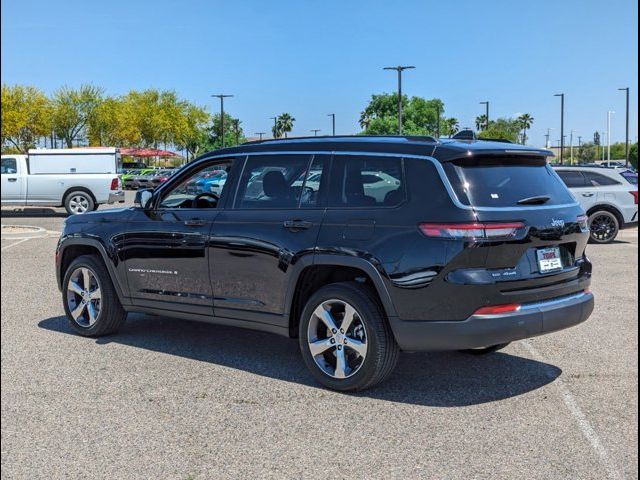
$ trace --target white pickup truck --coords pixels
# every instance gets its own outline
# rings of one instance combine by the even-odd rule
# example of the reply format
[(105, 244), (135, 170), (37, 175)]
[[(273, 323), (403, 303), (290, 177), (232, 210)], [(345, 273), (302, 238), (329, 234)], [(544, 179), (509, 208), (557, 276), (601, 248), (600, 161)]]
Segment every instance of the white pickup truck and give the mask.
[(100, 204), (124, 202), (124, 194), (118, 174), (121, 162), (119, 151), (115, 148), (77, 148), (73, 149), (30, 149), (27, 155), (1, 155), (1, 206), (15, 205), (20, 206), (64, 206), (69, 215), (86, 213), (97, 209)]

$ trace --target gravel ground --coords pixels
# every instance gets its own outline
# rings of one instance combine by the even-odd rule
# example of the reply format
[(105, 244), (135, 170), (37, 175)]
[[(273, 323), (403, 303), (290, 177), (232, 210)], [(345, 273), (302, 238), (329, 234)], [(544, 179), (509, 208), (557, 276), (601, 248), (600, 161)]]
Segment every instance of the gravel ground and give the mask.
[[(120, 334), (96, 340), (73, 335), (67, 325), (55, 281), (53, 254), (57, 237), (2, 241), (2, 343), (1, 360), (2, 478), (316, 478), (320, 477), (365, 478), (421, 477), (426, 478), (629, 479), (638, 478), (638, 327), (638, 229), (623, 231), (616, 245), (589, 247), (595, 266), (593, 290), (597, 297), (596, 311), (589, 321), (573, 329), (511, 345), (502, 352), (480, 358), (457, 353), (403, 354), (391, 380), (373, 390), (350, 396), (319, 389), (303, 366), (295, 341), (260, 333), (143, 315), (131, 315)], [(37, 225), (59, 233), (64, 217), (60, 210), (2, 209), (2, 224)]]

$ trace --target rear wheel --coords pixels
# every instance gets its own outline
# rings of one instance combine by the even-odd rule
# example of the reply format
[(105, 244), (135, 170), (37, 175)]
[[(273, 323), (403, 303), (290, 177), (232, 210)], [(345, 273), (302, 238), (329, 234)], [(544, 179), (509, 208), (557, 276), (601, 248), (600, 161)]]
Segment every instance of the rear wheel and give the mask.
[(620, 228), (620, 224), (615, 214), (605, 210), (592, 213), (589, 218), (590, 238), (593, 243), (606, 244), (613, 242), (619, 233)]
[(67, 194), (65, 198), (64, 207), (69, 215), (83, 214), (95, 210), (95, 203), (90, 194), (84, 191), (78, 190), (77, 191), (73, 191)]
[(63, 303), (71, 328), (81, 335), (96, 337), (116, 332), (125, 320), (126, 314), (119, 301), (109, 275), (101, 259), (92, 255), (82, 255), (75, 259), (68, 267), (63, 282)]
[(303, 359), (317, 381), (326, 387), (340, 391), (356, 391), (368, 388), (384, 380), (392, 371), (397, 361), (399, 350), (386, 319), (385, 314), (375, 294), (369, 287), (356, 283), (347, 282), (328, 285), (316, 292), (307, 303), (302, 314), (299, 340)]

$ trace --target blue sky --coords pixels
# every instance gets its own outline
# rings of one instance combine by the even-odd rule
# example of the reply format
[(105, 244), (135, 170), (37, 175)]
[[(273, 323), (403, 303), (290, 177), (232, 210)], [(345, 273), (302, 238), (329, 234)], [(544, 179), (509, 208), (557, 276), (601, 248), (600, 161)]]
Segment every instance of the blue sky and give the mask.
[(35, 85), (50, 93), (63, 84), (76, 86), (87, 81), (104, 87), (112, 94), (151, 87), (176, 90), (181, 96), (215, 111), (218, 107), (209, 94), (222, 92), (236, 95), (226, 103), (228, 111), (242, 120), (246, 135), (271, 128), (269, 117), (287, 111), (297, 119), (294, 134), (305, 135), (314, 127), (330, 133), (329, 113), (336, 112), (338, 133), (356, 133), (359, 115), (371, 94), (396, 91), (395, 74), (381, 70), (384, 65), (410, 64), (418, 67), (404, 76), (405, 94), (439, 98), (445, 102), (446, 115), (458, 118), (462, 126), (472, 126), (474, 117), (484, 111), (479, 101), (490, 100), (492, 118), (529, 112), (535, 119), (530, 142), (541, 145), (548, 127), (554, 128), (552, 138), (559, 139), (559, 100), (552, 94), (566, 92), (566, 130), (590, 139), (594, 131), (606, 129), (606, 110), (614, 110), (612, 136), (615, 141), (624, 139), (624, 95), (617, 87), (632, 87), (631, 139), (637, 139), (638, 47), (638, 3), (632, 0), (584, 1), (397, 1), (352, 0), (296, 1), (149, 1), (3, 0), (1, 6), (1, 81)]

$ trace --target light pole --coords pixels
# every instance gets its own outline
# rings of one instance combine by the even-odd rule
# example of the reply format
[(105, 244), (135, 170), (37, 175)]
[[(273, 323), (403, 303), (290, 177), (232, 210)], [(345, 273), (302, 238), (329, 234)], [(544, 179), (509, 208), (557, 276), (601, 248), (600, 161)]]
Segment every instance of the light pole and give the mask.
[(321, 131), (321, 129), (311, 129), (310, 131), (314, 133), (314, 136), (317, 136), (317, 133)]
[[(604, 163), (605, 159), (605, 148), (603, 144), (602, 146), (602, 160)], [(600, 132), (601, 136), (601, 138), (605, 137), (606, 133), (606, 132), (602, 131), (604, 132)]]
[(439, 103), (436, 107), (437, 116), (436, 123), (436, 137), (440, 139), (441, 129), (441, 113), (442, 115), (441, 109)]
[(550, 133), (553, 128), (547, 128), (547, 132), (545, 136), (546, 140), (546, 144), (545, 142), (546, 148), (550, 148)]
[(574, 159), (573, 140), (574, 131), (573, 128), (570, 132), (570, 164), (573, 165)]
[(485, 105), (485, 129), (486, 131), (489, 127), (489, 108), (490, 102), (488, 101), (484, 101), (482, 102), (478, 102), (482, 105)]
[(221, 128), (222, 148), (226, 147), (225, 146), (225, 137), (224, 132), (225, 134), (224, 123), (224, 99), (227, 98), (233, 97), (233, 95), (223, 94), (213, 94), (215, 95), (211, 95), (211, 97), (219, 98), (220, 100), (221, 112)]
[(402, 136), (402, 71), (409, 69), (414, 69), (416, 66), (398, 66), (394, 67), (383, 67), (384, 70), (393, 70), (397, 71), (398, 83), (398, 134)]
[(608, 166), (610, 166), (611, 158), (611, 115), (616, 113), (613, 111), (608, 111), (607, 114), (607, 158)]
[(331, 117), (332, 117), (332, 136), (334, 136), (336, 135), (335, 122), (335, 113), (331, 113), (327, 115)]
[(629, 105), (630, 100), (629, 98), (630, 90), (628, 86), (624, 88), (619, 88), (618, 90), (626, 92), (626, 123), (625, 146), (625, 166), (629, 168), (629, 122), (630, 118)]
[(276, 116), (274, 117), (270, 117), (270, 119), (274, 120), (273, 135), (274, 138), (278, 138), (276, 137), (277, 129), (277, 123), (278, 117)]
[(561, 128), (560, 137), (561, 141), (560, 148), (560, 164), (563, 165), (564, 153), (564, 112), (565, 96), (566, 95), (563, 93), (553, 95), (561, 98)]
[(256, 132), (253, 134), (258, 135), (259, 135), (259, 140), (262, 141), (263, 137), (263, 135), (267, 132)]

